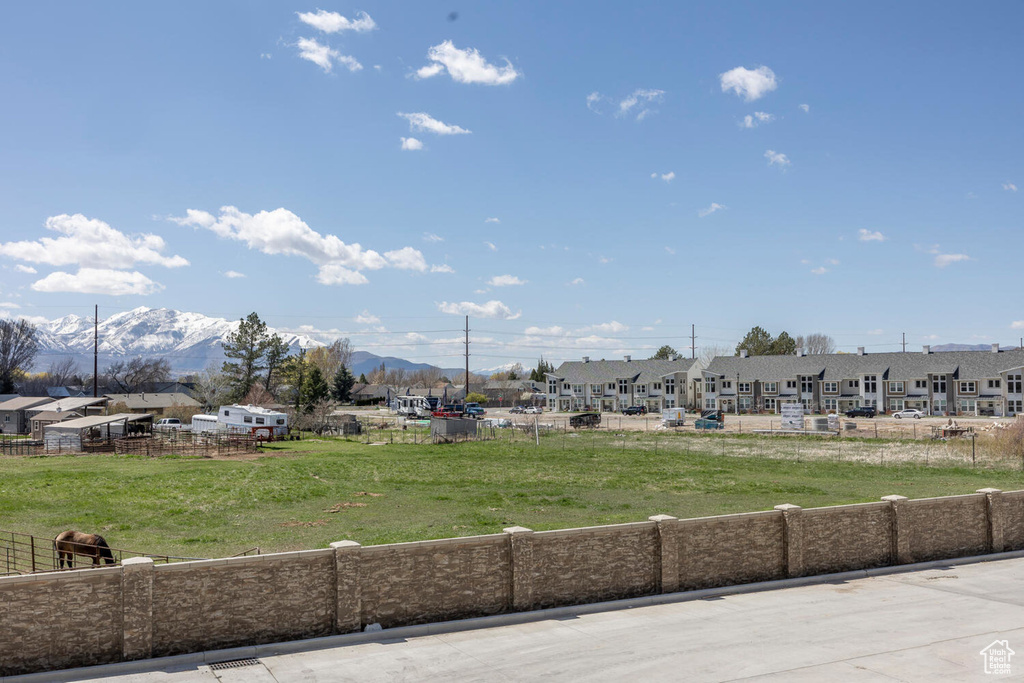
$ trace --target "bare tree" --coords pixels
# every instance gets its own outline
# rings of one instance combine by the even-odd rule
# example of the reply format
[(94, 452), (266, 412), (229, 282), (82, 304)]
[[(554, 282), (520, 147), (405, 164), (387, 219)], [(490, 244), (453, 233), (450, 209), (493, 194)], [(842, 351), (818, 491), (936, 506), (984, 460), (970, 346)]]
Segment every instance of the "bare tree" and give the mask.
[(319, 368), (323, 377), (334, 377), (341, 365), (349, 366), (352, 351), (349, 340), (346, 338), (335, 340), (331, 345), (312, 348), (307, 351), (306, 360), (312, 365)]
[(24, 319), (16, 321), (8, 320), (0, 320), (0, 393), (13, 393), (15, 380), (29, 370), (38, 350), (38, 341), (36, 337), (36, 327)]
[(64, 386), (68, 384), (81, 384), (81, 380), (80, 369), (74, 357), (70, 356), (66, 356), (53, 361), (50, 365), (46, 373), (53, 386)]
[(828, 335), (821, 333), (813, 333), (804, 337), (799, 335), (796, 339), (796, 348), (802, 348), (806, 354), (830, 354), (835, 352), (836, 348), (834, 340)]
[(412, 385), (429, 389), (438, 386), (443, 374), (440, 368), (431, 366), (431, 367), (413, 371), (410, 375), (409, 380)]
[(108, 366), (106, 373), (110, 386), (124, 393), (134, 393), (143, 389), (148, 385), (169, 380), (171, 373), (170, 363), (164, 358), (145, 359), (139, 356), (127, 361), (117, 361)]
[(216, 409), (227, 400), (232, 388), (230, 378), (220, 371), (216, 363), (213, 363), (195, 377), (195, 385), (194, 396), (201, 405), (205, 411), (211, 411)]
[(391, 390), (392, 397), (397, 396), (402, 389), (409, 386), (409, 374), (407, 370), (403, 368), (397, 368), (387, 371), (384, 381), (379, 383)]
[(716, 356), (731, 356), (735, 355), (732, 347), (725, 345), (711, 345), (701, 347), (697, 357), (705, 368)]

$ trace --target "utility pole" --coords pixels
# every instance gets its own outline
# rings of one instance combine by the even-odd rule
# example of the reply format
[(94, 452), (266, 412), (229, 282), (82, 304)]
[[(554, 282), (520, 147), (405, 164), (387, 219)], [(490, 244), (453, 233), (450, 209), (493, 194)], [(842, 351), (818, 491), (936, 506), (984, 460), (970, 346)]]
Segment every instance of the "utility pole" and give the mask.
[(93, 397), (98, 398), (98, 304), (95, 305), (94, 328), (94, 364), (93, 387)]
[(905, 333), (906, 332), (902, 333), (902, 352), (905, 353), (906, 351), (906, 342)]
[(468, 335), (469, 331), (468, 322), (468, 314), (465, 318), (465, 395), (468, 396), (470, 388), (469, 371), (469, 339)]
[(691, 359), (695, 359), (695, 325), (691, 323)]

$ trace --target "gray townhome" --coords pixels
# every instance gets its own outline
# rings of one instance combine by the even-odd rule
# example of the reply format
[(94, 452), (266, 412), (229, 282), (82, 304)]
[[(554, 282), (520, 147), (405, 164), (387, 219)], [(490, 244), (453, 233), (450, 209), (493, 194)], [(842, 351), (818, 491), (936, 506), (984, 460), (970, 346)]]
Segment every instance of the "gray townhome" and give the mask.
[(693, 406), (694, 394), (690, 385), (698, 386), (702, 378), (698, 361), (673, 356), (668, 359), (632, 360), (630, 355), (620, 361), (594, 360), (584, 356), (582, 361), (563, 362), (554, 372), (547, 373), (547, 408), (553, 411), (589, 410), (603, 412), (618, 411), (631, 406), (643, 406), (655, 413), (667, 408)]
[(703, 372), (703, 408), (737, 412), (779, 412), (782, 402), (799, 402), (809, 411), (840, 412), (861, 406), (873, 406), (880, 412), (891, 412), (913, 407), (931, 415), (1015, 415), (1023, 413), (1022, 374), (1024, 370), (1024, 349), (1002, 350), (994, 343), (990, 350), (935, 352), (925, 345), (921, 352), (865, 353), (863, 346), (854, 354), (804, 355), (800, 349), (793, 356), (721, 356), (714, 358)]

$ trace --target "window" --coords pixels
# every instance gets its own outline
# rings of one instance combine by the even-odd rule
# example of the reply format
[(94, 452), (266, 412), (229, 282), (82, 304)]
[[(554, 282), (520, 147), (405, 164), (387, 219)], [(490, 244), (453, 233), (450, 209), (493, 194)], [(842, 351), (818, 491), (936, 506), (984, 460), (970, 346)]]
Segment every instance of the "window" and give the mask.
[(653, 383), (652, 389), (655, 391), (660, 391), (661, 389), (661, 383)]
[(635, 394), (638, 396), (647, 396), (647, 384), (636, 384), (635, 387)]
[(946, 380), (945, 376), (938, 376), (932, 378), (932, 390), (933, 394), (946, 394), (947, 391)]
[(229, 416), (230, 414), (229, 410), (224, 410), (223, 413), (224, 416)]
[(1016, 374), (1014, 375), (1008, 375), (1007, 380), (1007, 392), (1013, 394), (1018, 394), (1022, 393), (1022, 374)]
[(256, 424), (261, 424), (259, 425), (265, 424), (265, 419), (261, 417), (257, 417), (255, 421)]
[(800, 402), (804, 410), (809, 412), (813, 409), (812, 400), (808, 398), (803, 398)]
[(988, 379), (987, 384), (988, 388), (1001, 388), (1001, 379)]
[(776, 409), (776, 399), (771, 397), (764, 397), (763, 400), (763, 405), (765, 410), (774, 412)]
[(244, 416), (243, 419), (244, 423), (252, 423), (252, 417), (250, 416)]
[(572, 390), (574, 394), (582, 394), (583, 392), (583, 385), (581, 384), (577, 384), (572, 386)]
[(868, 394), (872, 394), (877, 393), (877, 376), (874, 375), (864, 376), (864, 393)]
[(801, 380), (801, 393), (813, 393), (813, 379), (809, 377), (802, 377)]
[(603, 384), (591, 384), (591, 395), (603, 395)]
[(614, 391), (615, 388), (615, 384), (613, 382), (609, 382), (611, 383), (608, 383), (607, 389), (611, 391)]
[(959, 409), (961, 413), (975, 413), (977, 403), (976, 399), (961, 399), (960, 402), (960, 409)]
[(705, 398), (705, 410), (716, 410), (716, 398)]
[(716, 390), (716, 381), (714, 377), (706, 377), (705, 380), (705, 392), (710, 393), (714, 393)]
[(571, 389), (571, 385), (568, 383), (563, 383), (563, 387), (562, 385), (563, 390), (570, 391)]
[(905, 405), (904, 399), (900, 399), (892, 398), (889, 402), (890, 411), (899, 411), (904, 409)]
[(864, 406), (867, 407), (877, 407), (877, 400), (872, 398), (868, 399), (866, 398), (864, 401)]
[(964, 394), (970, 394), (976, 392), (976, 382), (972, 381), (960, 381), (959, 384), (959, 393)]
[(824, 393), (838, 393), (838, 382), (832, 381), (827, 381), (822, 384)]
[(730, 391), (732, 387), (732, 383), (731, 380), (723, 380), (721, 383), (721, 389), (725, 390), (726, 389), (730, 389)]
[(927, 381), (925, 380), (915, 380), (915, 389), (926, 389), (927, 387)]
[(1022, 413), (1022, 400), (1009, 400), (1008, 403), (1008, 415), (1016, 415)]
[(739, 397), (738, 402), (740, 409), (750, 411), (752, 404), (752, 397)]
[(285, 423), (285, 419), (283, 418), (277, 418), (276, 420), (276, 424), (279, 425), (284, 425)]
[(795, 389), (797, 386), (797, 381), (795, 380), (786, 380), (786, 388), (789, 389)]
[(675, 395), (675, 378), (667, 378), (664, 383), (665, 385), (665, 393), (668, 395)]
[(549, 394), (553, 394), (557, 393), (558, 388), (557, 385), (557, 381), (555, 380), (549, 380)]
[(618, 390), (620, 395), (629, 393), (629, 381), (621, 378), (618, 382), (619, 387)]
[(9, 413), (4, 415), (4, 421), (6, 422), (10, 422), (10, 415)]
[(751, 383), (747, 382), (742, 382), (738, 383), (738, 392), (748, 394), (752, 393), (751, 388)]
[(888, 384), (888, 392), (894, 394), (901, 394), (905, 392), (905, 383), (901, 381), (890, 381)]
[(823, 408), (827, 411), (836, 411), (838, 404), (838, 399), (834, 398), (824, 398), (823, 401)]
[(763, 387), (764, 393), (774, 394), (778, 392), (778, 382), (764, 382)]
[(947, 399), (943, 398), (935, 398), (932, 402), (933, 414), (943, 414), (947, 412)]

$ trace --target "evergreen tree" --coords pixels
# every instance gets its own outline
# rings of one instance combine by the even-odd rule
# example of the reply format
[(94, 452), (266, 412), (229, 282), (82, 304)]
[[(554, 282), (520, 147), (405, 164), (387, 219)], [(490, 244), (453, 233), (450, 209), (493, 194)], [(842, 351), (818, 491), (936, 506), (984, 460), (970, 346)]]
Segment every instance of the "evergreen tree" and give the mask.
[(259, 317), (256, 312), (252, 312), (247, 318), (240, 320), (239, 329), (228, 334), (223, 343), (224, 355), (229, 359), (223, 363), (222, 371), (227, 376), (232, 387), (232, 395), (237, 400), (245, 396), (256, 382), (258, 374), (266, 367), (263, 363), (269, 340), (266, 324)]
[(678, 356), (678, 352), (674, 348), (669, 345), (663, 345), (650, 359), (654, 359), (668, 360), (671, 356)]
[(546, 382), (547, 379), (544, 373), (553, 372), (554, 370), (554, 366), (546, 361), (541, 357), (536, 368), (531, 371), (530, 378), (531, 381), (540, 382)]
[(358, 382), (361, 384), (368, 384), (367, 378), (366, 377), (364, 373), (361, 373), (359, 377)]
[(279, 335), (275, 334), (268, 338), (265, 354), (265, 361), (267, 372), (264, 384), (265, 389), (269, 392), (274, 393), (274, 382), (277, 378), (275, 374), (281, 367), (288, 354), (289, 347)]
[(348, 402), (351, 398), (351, 393), (355, 380), (351, 373), (345, 365), (341, 365), (338, 370), (333, 379), (332, 394), (332, 398), (338, 402), (343, 403)]
[(743, 350), (747, 351), (748, 356), (771, 355), (774, 339), (771, 334), (759, 326), (755, 326), (747, 334), (741, 342), (737, 345), (736, 350), (737, 355)]
[(773, 342), (771, 346), (771, 355), (794, 355), (796, 348), (796, 342), (787, 332), (783, 331)]
[(330, 388), (324, 379), (320, 370), (317, 366), (313, 366), (309, 371), (301, 391), (303, 403), (307, 412), (330, 396)]

